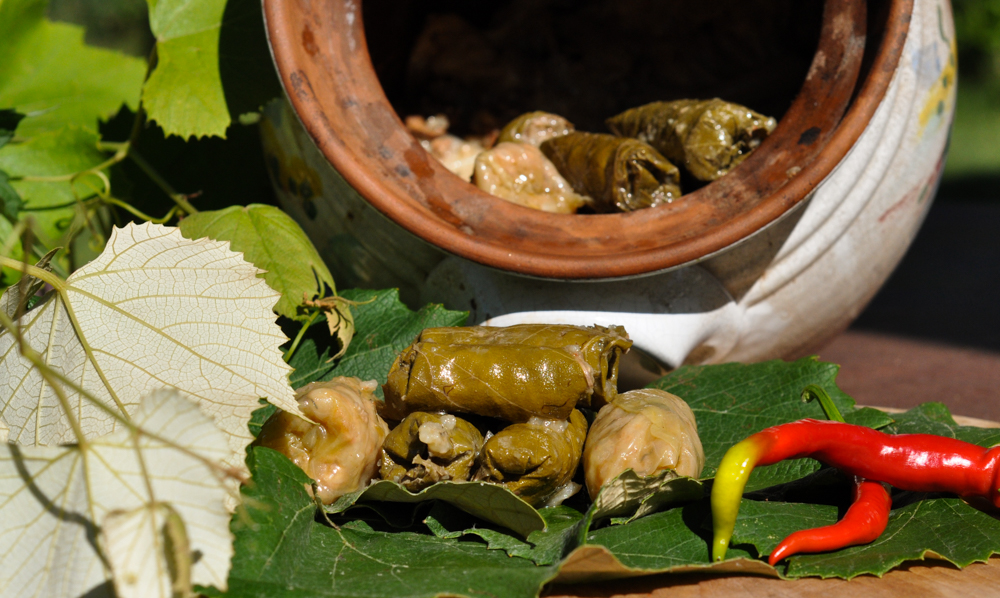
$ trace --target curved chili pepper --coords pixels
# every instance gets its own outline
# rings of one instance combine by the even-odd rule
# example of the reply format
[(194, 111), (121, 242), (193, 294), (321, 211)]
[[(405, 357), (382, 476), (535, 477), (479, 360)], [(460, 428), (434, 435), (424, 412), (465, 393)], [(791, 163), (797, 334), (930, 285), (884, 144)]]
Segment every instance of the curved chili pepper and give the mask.
[(837, 422), (806, 419), (765, 429), (734, 445), (724, 456), (717, 472), (711, 495), (714, 533), (712, 559), (719, 562), (724, 558), (732, 535), (743, 490), (755, 465), (769, 465), (786, 459), (810, 457), (848, 473), (870, 480), (885, 482), (900, 489), (925, 492), (950, 492), (965, 498), (983, 498), (1000, 508), (1000, 446), (989, 449), (955, 439), (925, 434), (891, 435), (866, 427)]
[(770, 554), (768, 562), (773, 566), (782, 560), (798, 553), (811, 553), (831, 551), (846, 547), (870, 543), (879, 537), (887, 525), (892, 501), (887, 489), (880, 483), (855, 477), (854, 501), (840, 521), (832, 525), (794, 532), (784, 539)]

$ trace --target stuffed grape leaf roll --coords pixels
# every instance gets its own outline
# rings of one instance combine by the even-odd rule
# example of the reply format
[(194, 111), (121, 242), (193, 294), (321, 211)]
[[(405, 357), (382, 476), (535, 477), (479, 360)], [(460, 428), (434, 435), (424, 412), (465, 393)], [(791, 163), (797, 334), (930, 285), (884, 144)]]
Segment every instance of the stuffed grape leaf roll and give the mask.
[(629, 211), (668, 203), (681, 196), (679, 170), (651, 146), (638, 140), (603, 134), (576, 132), (546, 140), (540, 148), (576, 192), (594, 199), (594, 209), (604, 212)]
[(415, 411), (470, 413), (516, 422), (525, 422), (534, 417), (564, 421), (577, 405), (599, 407), (616, 396), (619, 359), (632, 345), (623, 327), (582, 327), (563, 325), (525, 324), (507, 327), (462, 327), (428, 328), (398, 357), (392, 366), (383, 389), (385, 397), (382, 414), (386, 419), (398, 420)]
[(579, 464), (587, 432), (587, 420), (579, 410), (573, 410), (568, 420), (558, 421), (533, 419), (525, 423), (514, 424), (505, 428), (487, 440), (482, 453), (482, 464), (477, 478), (502, 485), (533, 506), (555, 506), (579, 490), (580, 486), (571, 481)]
[(606, 124), (615, 134), (639, 140), (649, 144), (670, 160), (685, 167), (696, 178), (703, 181), (716, 180), (743, 161), (776, 127), (776, 120), (739, 105), (716, 98), (707, 100), (686, 99), (667, 102), (655, 102), (630, 109), (607, 120)]
[(383, 444), (380, 470), (381, 478), (399, 483), (412, 492), (416, 492), (438, 481), (468, 481), (484, 443), (483, 435), (470, 423), (453, 415), (416, 412), (409, 415), (389, 433)]

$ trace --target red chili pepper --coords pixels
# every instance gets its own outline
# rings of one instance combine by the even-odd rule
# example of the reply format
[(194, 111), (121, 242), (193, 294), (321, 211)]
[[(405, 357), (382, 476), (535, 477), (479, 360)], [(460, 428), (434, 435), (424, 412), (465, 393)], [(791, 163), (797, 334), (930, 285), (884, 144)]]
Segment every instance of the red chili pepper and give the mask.
[(824, 552), (852, 546), (870, 543), (879, 537), (887, 525), (892, 502), (889, 493), (881, 483), (855, 477), (854, 501), (840, 521), (832, 525), (794, 532), (784, 539), (771, 553), (768, 560), (772, 566), (794, 554)]
[(813, 458), (853, 475), (875, 481), (885, 482), (904, 490), (931, 492), (951, 492), (968, 499), (983, 498), (1000, 508), (1000, 446), (989, 449), (955, 439), (925, 434), (890, 435), (866, 427), (837, 422), (806, 419), (765, 429), (734, 445), (724, 456), (714, 482), (711, 496), (714, 524), (713, 561), (724, 559), (733, 530), (743, 489), (755, 465), (767, 465), (791, 458)]

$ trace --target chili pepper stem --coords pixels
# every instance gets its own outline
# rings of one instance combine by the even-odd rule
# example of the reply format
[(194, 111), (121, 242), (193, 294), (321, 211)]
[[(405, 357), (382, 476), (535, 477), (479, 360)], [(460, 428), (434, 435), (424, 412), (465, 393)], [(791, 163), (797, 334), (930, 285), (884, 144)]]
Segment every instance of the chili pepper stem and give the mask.
[(803, 402), (809, 402), (814, 398), (818, 400), (826, 415), (829, 420), (842, 423), (846, 423), (841, 413), (828, 393), (821, 387), (815, 384), (810, 384), (802, 391), (801, 396)]
[(751, 473), (766, 449), (766, 440), (761, 436), (753, 435), (731, 447), (724, 456), (715, 477), (711, 494), (711, 505), (713, 517), (713, 531), (712, 560), (716, 562), (724, 560), (735, 526), (744, 489)]

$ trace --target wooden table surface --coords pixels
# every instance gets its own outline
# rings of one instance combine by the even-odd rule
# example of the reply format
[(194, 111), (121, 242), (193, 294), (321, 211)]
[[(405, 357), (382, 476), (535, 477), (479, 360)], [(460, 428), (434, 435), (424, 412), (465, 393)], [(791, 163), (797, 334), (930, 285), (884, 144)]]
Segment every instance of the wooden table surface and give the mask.
[[(838, 385), (863, 405), (905, 409), (930, 400), (945, 403), (954, 413), (988, 421), (982, 423), (1000, 422), (1000, 354), (869, 332), (847, 331), (818, 353), (823, 360), (842, 364)], [(982, 598), (1000, 595), (1000, 560), (999, 556), (983, 564), (975, 564), (961, 570), (945, 562), (924, 561), (907, 565), (882, 577), (861, 576), (849, 581), (808, 578), (791, 581), (763, 577), (692, 574), (666, 574), (585, 585), (552, 585), (542, 595), (552, 598), (739, 598), (750, 597), (797, 598), (917, 598)], [(974, 424), (978, 422), (966, 420), (959, 423)]]

